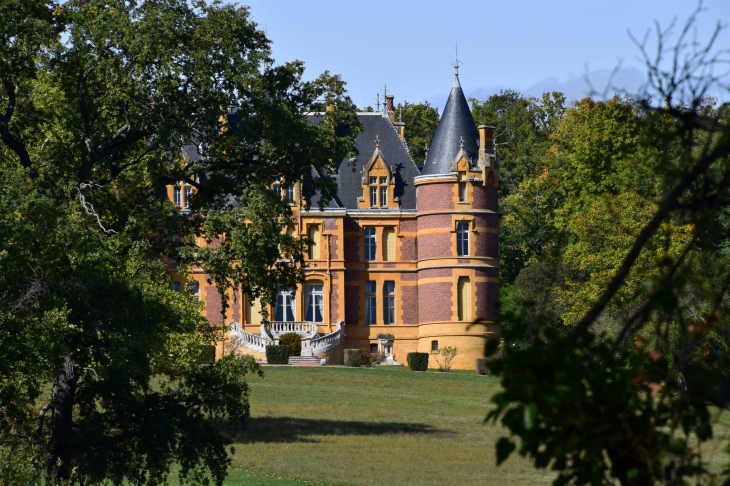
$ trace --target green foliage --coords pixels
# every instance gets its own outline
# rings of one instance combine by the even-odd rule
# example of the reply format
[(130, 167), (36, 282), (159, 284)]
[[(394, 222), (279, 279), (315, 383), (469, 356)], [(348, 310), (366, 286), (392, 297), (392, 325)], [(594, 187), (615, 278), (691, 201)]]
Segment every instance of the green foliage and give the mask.
[(489, 375), (488, 371), (489, 371), (487, 366), (488, 362), (488, 358), (476, 358), (476, 362), (475, 367), (477, 374), (482, 375)]
[(362, 360), (363, 350), (359, 349), (344, 349), (344, 365), (351, 367), (358, 367), (362, 364)]
[(199, 362), (202, 364), (212, 364), (215, 360), (216, 347), (213, 345), (202, 345), (201, 348)]
[(280, 336), (279, 338), (281, 345), (286, 345), (289, 349), (289, 356), (301, 356), (301, 336), (296, 333), (287, 333)]
[(436, 350), (431, 351), (430, 355), (437, 364), (438, 369), (442, 372), (448, 372), (451, 367), (451, 363), (455, 357), (458, 353), (457, 347), (451, 346), (444, 346)]
[(425, 371), (428, 369), (429, 353), (412, 352), (407, 354), (407, 364), (411, 371)]
[(267, 364), (289, 364), (290, 349), (288, 345), (266, 345), (266, 356)]
[(377, 339), (390, 340), (394, 340), (395, 338), (395, 336), (393, 334), (389, 333), (379, 333), (376, 337)]
[(422, 103), (412, 104), (406, 101), (395, 108), (396, 117), (405, 123), (404, 133), (404, 137), (407, 143), (412, 158), (417, 165), (423, 165), (425, 161), (426, 149), (426, 145), (430, 145), (438, 125), (439, 119), (438, 109), (432, 106), (426, 101)]
[[(51, 481), (90, 484), (107, 482), (158, 483), (166, 481), (173, 463), (180, 464), (179, 476), (186, 481), (223, 483), (230, 454), (230, 434), (248, 418), (248, 389), (243, 377), (259, 371), (249, 357), (226, 357), (204, 367), (206, 348), (221, 340), (223, 330), (201, 318), (201, 303), (187, 294), (170, 291), (168, 268), (156, 256), (172, 256), (181, 278), (198, 268), (223, 291), (233, 286), (266, 304), (272, 301), (277, 285), (291, 286), (303, 278), (302, 244), (283, 231), (292, 209), (265, 188), (278, 179), (303, 182), (307, 199), (319, 191), (324, 202), (332, 196), (337, 162), (352, 154), (359, 125), (341, 79), (328, 73), (304, 82), (301, 62), (275, 65), (267, 38), (251, 19), (247, 8), (215, 2), (168, 0), (164, 2), (0, 0), (0, 78), (0, 236), (0, 447), (28, 453)], [(190, 211), (176, 211), (165, 197), (165, 187), (181, 181), (196, 188)], [(316, 125), (305, 114), (319, 107), (327, 94), (332, 107)], [(281, 261), (281, 251), (290, 254), (291, 263)]]

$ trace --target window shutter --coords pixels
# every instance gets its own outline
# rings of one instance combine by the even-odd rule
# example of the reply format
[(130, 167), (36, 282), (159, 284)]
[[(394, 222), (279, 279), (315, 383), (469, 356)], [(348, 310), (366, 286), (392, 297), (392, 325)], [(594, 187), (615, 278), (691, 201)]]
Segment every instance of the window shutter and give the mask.
[(471, 296), (470, 279), (467, 277), (459, 277), (458, 284), (458, 319), (461, 321), (467, 321), (471, 320)]
[(384, 238), (385, 242), (384, 247), (385, 251), (384, 260), (387, 261), (395, 261), (395, 233), (393, 228), (384, 228)]
[(247, 308), (246, 322), (250, 324), (261, 325), (261, 317), (260, 313), (261, 309), (261, 305), (260, 301), (256, 300), (249, 300)]
[(320, 259), (320, 235), (319, 226), (315, 225), (309, 227), (310, 232), (309, 236), (313, 241), (311, 248), (311, 259), (317, 260)]

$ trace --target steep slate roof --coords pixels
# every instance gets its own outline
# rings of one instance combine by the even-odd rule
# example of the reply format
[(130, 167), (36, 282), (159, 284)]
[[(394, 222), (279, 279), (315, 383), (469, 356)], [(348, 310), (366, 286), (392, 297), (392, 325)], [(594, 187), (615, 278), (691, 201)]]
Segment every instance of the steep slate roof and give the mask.
[[(358, 120), (363, 124), (363, 130), (356, 136), (356, 144), (359, 154), (353, 162), (346, 158), (339, 163), (337, 177), (338, 191), (336, 201), (332, 201), (325, 207), (343, 207), (347, 209), (359, 209), (358, 197), (362, 196), (362, 172), (376, 148), (375, 140), (377, 135), (379, 142), (379, 147), (385, 159), (386, 164), (390, 167), (395, 178), (395, 197), (400, 198), (400, 209), (416, 209), (416, 193), (413, 180), (420, 172), (390, 121), (381, 111), (373, 113), (357, 113)], [(310, 115), (310, 122), (316, 123), (322, 118), (318, 115)], [(312, 208), (316, 207), (316, 200), (312, 200)]]
[(460, 84), (457, 73), (442, 116), (437, 128), (422, 171), (423, 175), (446, 174), (450, 173), (452, 162), (460, 149), (460, 140), (463, 136), (464, 144), (464, 150), (469, 157), (476, 162), (479, 148), (479, 134)]

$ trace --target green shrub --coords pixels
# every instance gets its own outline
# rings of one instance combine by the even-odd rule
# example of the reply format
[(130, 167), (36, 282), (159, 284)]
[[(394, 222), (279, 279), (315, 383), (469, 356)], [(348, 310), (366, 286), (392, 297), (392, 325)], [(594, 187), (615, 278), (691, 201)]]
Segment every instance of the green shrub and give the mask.
[(288, 364), (289, 360), (289, 347), (286, 345), (267, 345), (266, 348), (266, 356), (267, 364)]
[(355, 367), (359, 367), (362, 363), (362, 357), (363, 351), (360, 349), (344, 349), (344, 361), (346, 366)]
[(488, 375), (488, 370), (487, 366), (488, 360), (487, 358), (476, 358), (476, 372), (480, 375)]
[(280, 344), (289, 346), (289, 356), (301, 356), (301, 336), (295, 333), (288, 333), (280, 336)]
[(446, 372), (450, 370), (452, 361), (458, 353), (457, 347), (452, 346), (445, 346), (433, 351), (430, 354), (436, 363), (439, 371)]
[(393, 334), (389, 333), (379, 333), (376, 337), (377, 339), (394, 340), (395, 338), (395, 336)]
[(412, 352), (407, 354), (407, 363), (409, 368), (413, 371), (426, 371), (428, 368), (429, 354), (427, 353)]
[(212, 345), (200, 345), (199, 364), (213, 364), (215, 361), (216, 346)]

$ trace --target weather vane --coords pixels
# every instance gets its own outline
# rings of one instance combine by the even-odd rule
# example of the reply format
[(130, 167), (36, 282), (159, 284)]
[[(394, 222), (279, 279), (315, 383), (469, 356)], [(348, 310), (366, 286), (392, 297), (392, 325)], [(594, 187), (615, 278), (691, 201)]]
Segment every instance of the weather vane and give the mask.
[(459, 66), (463, 64), (458, 58), (458, 42), (455, 47), (455, 52), (456, 56), (455, 62), (451, 64), (451, 65), (455, 67), (455, 73), (457, 77), (459, 73), (458, 72)]

